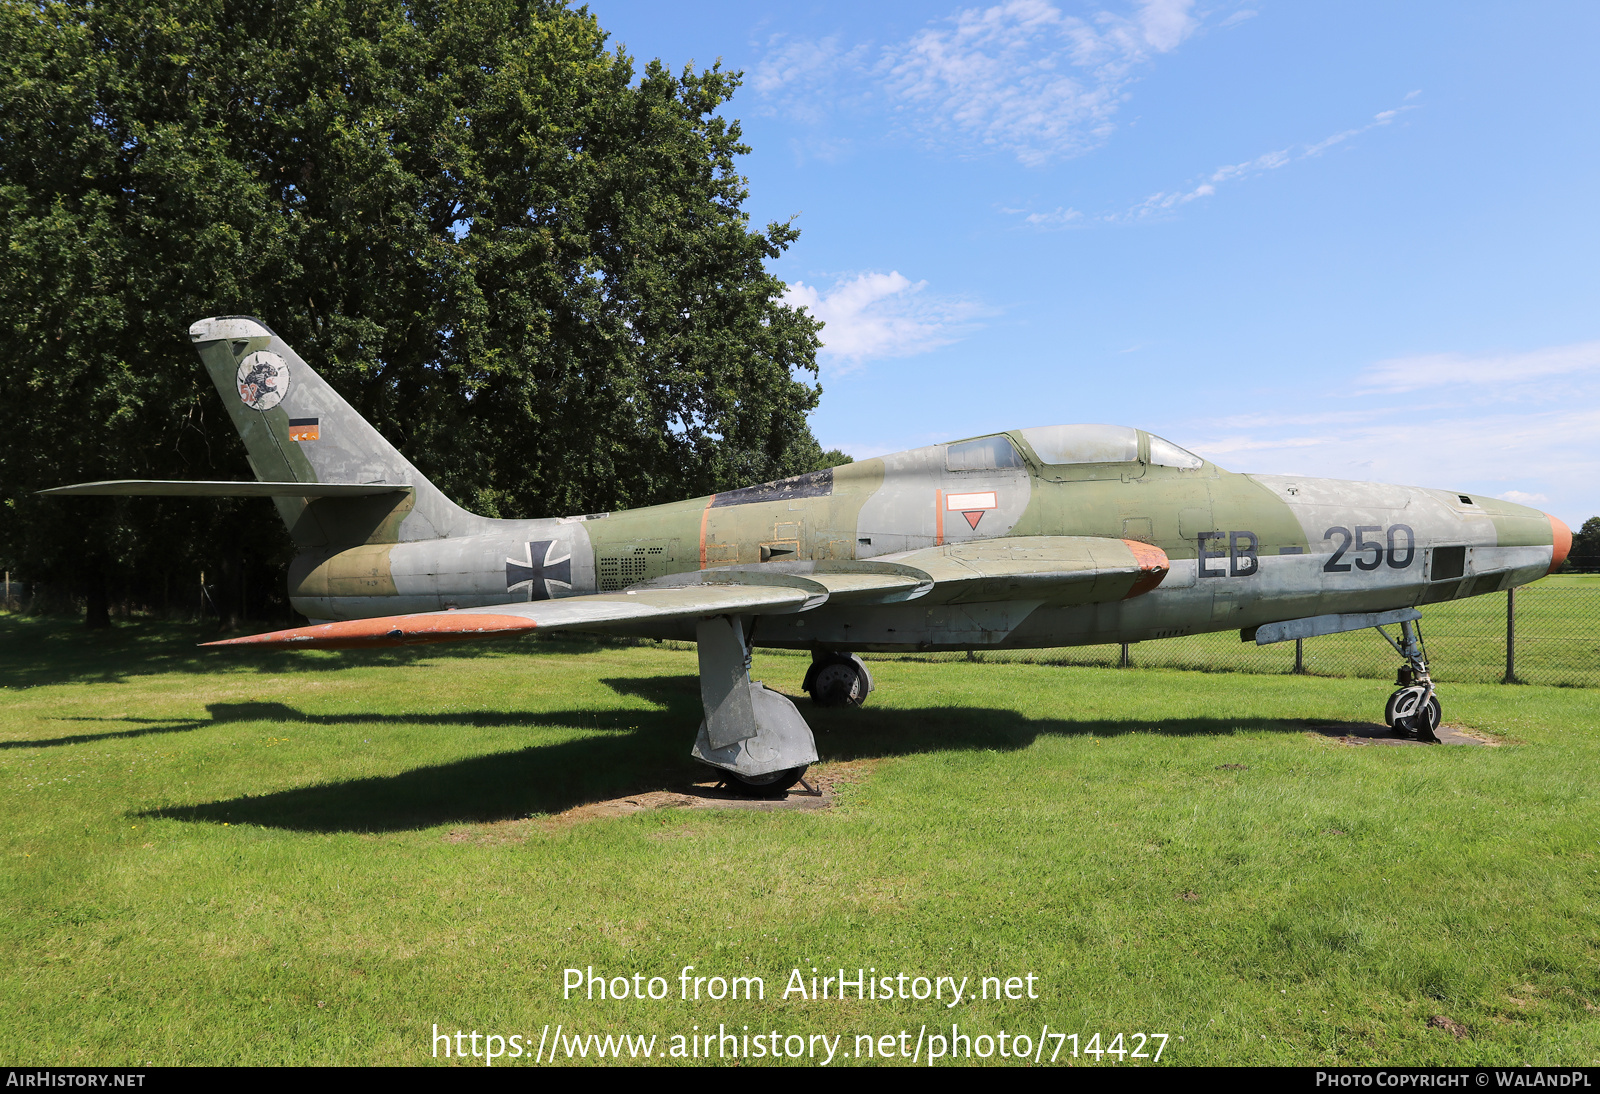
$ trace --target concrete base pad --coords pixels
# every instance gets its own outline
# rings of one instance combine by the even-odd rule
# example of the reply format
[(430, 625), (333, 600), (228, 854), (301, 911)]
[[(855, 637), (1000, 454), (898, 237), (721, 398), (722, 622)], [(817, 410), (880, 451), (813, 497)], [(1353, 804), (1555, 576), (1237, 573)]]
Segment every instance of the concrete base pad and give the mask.
[[(1383, 723), (1344, 722), (1340, 723), (1306, 723), (1308, 732), (1350, 745), (1428, 746), (1432, 743), (1396, 736), (1393, 730)], [(1452, 745), (1497, 746), (1498, 742), (1486, 738), (1464, 727), (1445, 724), (1435, 730), (1441, 744)]]
[(715, 776), (673, 789), (656, 790), (580, 805), (548, 817), (493, 822), (453, 830), (445, 835), (445, 842), (481, 844), (520, 843), (535, 835), (577, 824), (658, 810), (677, 809), (732, 809), (758, 811), (809, 811), (830, 809), (835, 803), (838, 788), (863, 780), (875, 765), (873, 761), (846, 761), (814, 765), (805, 777), (818, 794), (798, 785), (782, 795), (753, 799), (719, 786)]

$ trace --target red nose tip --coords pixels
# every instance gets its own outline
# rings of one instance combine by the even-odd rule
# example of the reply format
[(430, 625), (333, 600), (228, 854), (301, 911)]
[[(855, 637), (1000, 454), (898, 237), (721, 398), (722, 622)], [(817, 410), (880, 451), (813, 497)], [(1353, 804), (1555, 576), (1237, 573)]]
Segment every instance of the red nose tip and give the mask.
[(1554, 573), (1560, 568), (1567, 558), (1571, 548), (1572, 540), (1572, 533), (1569, 527), (1556, 517), (1546, 514), (1552, 528), (1552, 560), (1548, 573)]

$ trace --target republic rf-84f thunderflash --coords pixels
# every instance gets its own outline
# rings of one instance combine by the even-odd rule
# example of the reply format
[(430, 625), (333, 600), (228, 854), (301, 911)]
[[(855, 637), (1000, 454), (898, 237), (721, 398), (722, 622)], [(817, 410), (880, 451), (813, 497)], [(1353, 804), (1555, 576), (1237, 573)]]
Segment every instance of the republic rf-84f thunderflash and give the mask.
[(1564, 523), (1533, 508), (1451, 491), (1301, 477), (1233, 474), (1155, 435), (1124, 426), (1072, 425), (1023, 429), (927, 447), (680, 502), (621, 512), (531, 520), (486, 519), (463, 510), (443, 495), (267, 326), (251, 317), (199, 320), (189, 333), (240, 434), (258, 483), (115, 481), (56, 488), (51, 494), (272, 497), (299, 552), (289, 572), (290, 601), (313, 625), (211, 644), (271, 648), (379, 647), (569, 630), (697, 641), (704, 716), (691, 754), (741, 784), (773, 791), (791, 786), (817, 757), (810, 729), (790, 699), (749, 679), (753, 646), (812, 650), (804, 687), (818, 704), (861, 704), (874, 685), (860, 652), (1032, 648), (1145, 641), (1229, 629), (1262, 644), (1376, 626), (1404, 660), (1384, 716), (1397, 733), (1431, 740), (1442, 716), (1422, 644), (1417, 607), (1509, 588), (1538, 579), (1564, 562), (1572, 537)]

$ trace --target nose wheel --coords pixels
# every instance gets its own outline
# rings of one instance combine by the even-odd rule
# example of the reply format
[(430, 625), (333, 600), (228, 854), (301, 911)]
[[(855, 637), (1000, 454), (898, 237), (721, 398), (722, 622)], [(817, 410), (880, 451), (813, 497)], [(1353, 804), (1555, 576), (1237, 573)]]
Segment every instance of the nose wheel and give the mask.
[(1436, 731), (1442, 720), (1442, 709), (1429, 673), (1420, 629), (1414, 621), (1400, 623), (1402, 634), (1398, 643), (1379, 626), (1378, 631), (1407, 662), (1397, 672), (1397, 688), (1388, 699), (1385, 710), (1385, 722), (1398, 736), (1431, 743), (1439, 743)]
[(1437, 742), (1436, 732), (1442, 717), (1441, 705), (1437, 696), (1420, 687), (1413, 686), (1399, 689), (1391, 695), (1386, 706), (1385, 722), (1401, 737), (1414, 737), (1422, 741)]

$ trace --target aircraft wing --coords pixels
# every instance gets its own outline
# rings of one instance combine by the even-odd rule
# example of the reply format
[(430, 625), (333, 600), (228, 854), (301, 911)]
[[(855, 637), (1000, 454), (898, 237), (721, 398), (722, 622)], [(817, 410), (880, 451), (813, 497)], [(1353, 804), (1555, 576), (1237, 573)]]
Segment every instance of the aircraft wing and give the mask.
[(397, 492), (412, 489), (406, 484), (372, 483), (328, 483), (165, 480), (108, 480), (59, 487), (36, 491), (40, 495), (63, 496), (155, 496), (178, 497), (348, 497)]
[(620, 591), (517, 603), (336, 622), (212, 642), (210, 646), (261, 646), (275, 648), (347, 648), (380, 647), (517, 635), (536, 630), (576, 629), (728, 615), (790, 614), (829, 605), (855, 607), (894, 603), (926, 596), (933, 602), (1023, 599), (1086, 603), (1125, 599), (1156, 588), (1170, 567), (1165, 553), (1140, 542), (1094, 537), (1014, 537), (910, 552), (892, 560), (784, 562), (714, 568), (666, 576)]
[(1139, 541), (1104, 537), (1024, 536), (965, 542), (890, 556), (897, 564), (925, 571), (936, 585), (930, 599), (936, 602), (961, 603), (1035, 598), (1056, 603), (1098, 603), (1131, 598), (1155, 589), (1170, 571), (1170, 560), (1161, 549)]
[(800, 610), (817, 596), (805, 588), (759, 585), (698, 586), (651, 588), (529, 602), (342, 621), (206, 643), (210, 646), (256, 646), (324, 649), (382, 647), (519, 635), (537, 630), (580, 629), (593, 626), (729, 614), (778, 614)]

